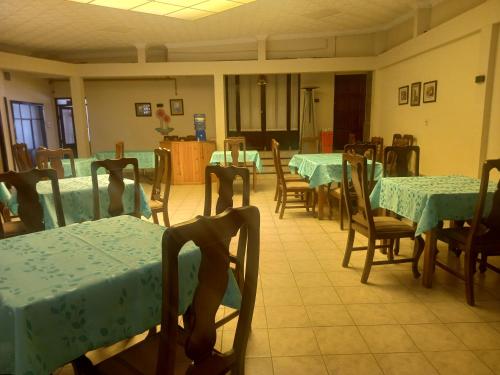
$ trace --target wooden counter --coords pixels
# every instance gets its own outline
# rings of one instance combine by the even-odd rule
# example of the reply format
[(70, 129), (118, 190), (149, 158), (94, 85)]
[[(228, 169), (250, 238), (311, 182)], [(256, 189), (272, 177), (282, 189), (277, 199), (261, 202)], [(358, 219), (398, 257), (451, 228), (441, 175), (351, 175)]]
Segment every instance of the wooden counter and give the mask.
[(212, 154), (216, 147), (215, 142), (205, 141), (207, 142), (195, 141), (160, 141), (160, 147), (170, 149), (172, 154), (172, 184), (204, 184), (205, 174), (205, 168), (208, 164)]

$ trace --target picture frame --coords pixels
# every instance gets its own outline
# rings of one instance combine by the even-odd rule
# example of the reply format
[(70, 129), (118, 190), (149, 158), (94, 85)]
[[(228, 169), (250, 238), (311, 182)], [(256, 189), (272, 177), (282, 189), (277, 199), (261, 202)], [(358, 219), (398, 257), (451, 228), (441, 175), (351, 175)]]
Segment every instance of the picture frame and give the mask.
[(184, 115), (183, 100), (184, 99), (170, 99), (170, 111), (172, 116), (180, 115)]
[(434, 81), (429, 81), (424, 83), (423, 86), (423, 90), (422, 99), (423, 103), (427, 103), (436, 102), (437, 98), (437, 80), (432, 80)]
[(416, 82), (411, 84), (410, 95), (411, 93), (410, 100), (410, 105), (413, 106), (420, 106), (421, 88), (421, 82)]
[(405, 86), (399, 87), (398, 96), (398, 104), (401, 105), (405, 105), (409, 103), (409, 86), (407, 85)]
[(151, 103), (135, 103), (135, 109), (136, 117), (151, 117), (152, 115), (152, 110)]

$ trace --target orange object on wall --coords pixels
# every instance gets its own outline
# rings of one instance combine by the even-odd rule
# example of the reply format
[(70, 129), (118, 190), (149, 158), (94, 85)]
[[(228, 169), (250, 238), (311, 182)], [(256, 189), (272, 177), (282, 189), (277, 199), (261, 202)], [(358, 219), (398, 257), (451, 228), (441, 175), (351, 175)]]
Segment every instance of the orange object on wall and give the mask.
[(332, 153), (333, 151), (333, 131), (330, 130), (326, 131), (322, 130), (320, 133), (321, 147), (321, 152), (324, 153)]

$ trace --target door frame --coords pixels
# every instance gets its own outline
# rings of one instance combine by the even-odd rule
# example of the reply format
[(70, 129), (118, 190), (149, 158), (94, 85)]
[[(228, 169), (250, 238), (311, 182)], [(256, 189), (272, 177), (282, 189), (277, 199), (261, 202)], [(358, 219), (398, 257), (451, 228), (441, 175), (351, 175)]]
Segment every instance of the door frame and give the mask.
[[(75, 159), (78, 156), (78, 151), (76, 139), (76, 130), (75, 126), (73, 109), (72, 102), (72, 97), (57, 97), (54, 98), (56, 117), (57, 121), (57, 125), (59, 144), (61, 148), (66, 145), (64, 134), (61, 114), (61, 110), (65, 108), (71, 108), (71, 113), (73, 126), (73, 130), (75, 138), (74, 148), (73, 150)], [(71, 105), (60, 105), (57, 101), (62, 99), (71, 101)]]

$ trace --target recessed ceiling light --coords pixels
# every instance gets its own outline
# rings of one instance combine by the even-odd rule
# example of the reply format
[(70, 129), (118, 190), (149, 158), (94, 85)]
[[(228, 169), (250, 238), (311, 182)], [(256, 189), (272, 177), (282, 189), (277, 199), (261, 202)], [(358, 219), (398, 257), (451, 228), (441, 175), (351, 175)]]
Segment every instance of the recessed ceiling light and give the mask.
[(257, 0), (153, 0), (68, 0), (75, 2), (114, 8), (157, 15), (161, 15), (188, 20), (195, 20), (218, 13), (256, 1)]

